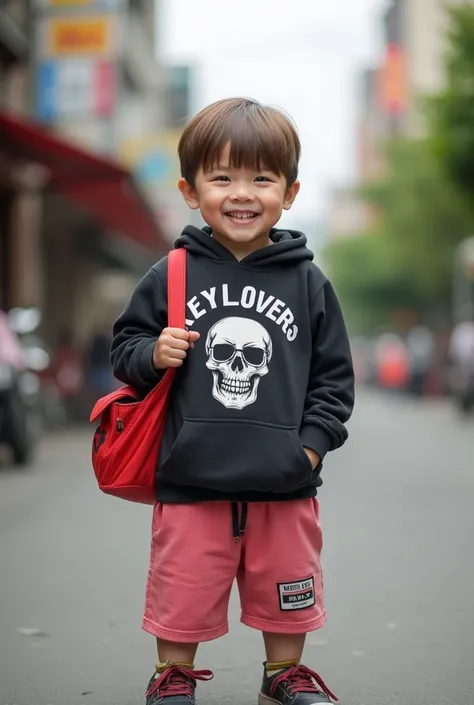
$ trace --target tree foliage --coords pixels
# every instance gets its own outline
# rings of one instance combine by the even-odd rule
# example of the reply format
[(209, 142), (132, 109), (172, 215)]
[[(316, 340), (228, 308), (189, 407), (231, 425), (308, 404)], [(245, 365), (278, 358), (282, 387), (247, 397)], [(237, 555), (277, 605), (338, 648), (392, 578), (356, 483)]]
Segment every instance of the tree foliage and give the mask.
[(446, 312), (450, 309), (454, 247), (471, 232), (474, 221), (474, 6), (463, 5), (452, 10), (446, 62), (446, 83), (442, 92), (426, 100), (428, 134), (425, 140), (401, 139), (387, 145), (387, 177), (364, 187), (362, 197), (375, 206), (380, 215), (375, 231), (349, 239), (331, 243), (327, 251), (327, 261), (353, 331), (369, 331), (380, 325), (392, 326), (394, 312), (407, 307), (423, 318), (435, 312)]
[(450, 306), (452, 259), (454, 246), (470, 232), (470, 222), (461, 200), (430, 151), (425, 141), (402, 140), (391, 144), (388, 149), (388, 176), (383, 180), (367, 186), (362, 196), (377, 207), (380, 217), (377, 229), (371, 233), (333, 243), (328, 249), (327, 256), (332, 275), (353, 328), (366, 330), (384, 322), (389, 324), (395, 311), (407, 307), (424, 317), (435, 309), (445, 310)]
[(434, 152), (440, 159), (449, 177), (466, 199), (472, 212), (474, 213), (474, 5), (464, 4), (450, 10), (450, 27), (448, 31), (448, 49), (445, 65), (445, 89), (438, 94), (427, 100), (427, 113)]

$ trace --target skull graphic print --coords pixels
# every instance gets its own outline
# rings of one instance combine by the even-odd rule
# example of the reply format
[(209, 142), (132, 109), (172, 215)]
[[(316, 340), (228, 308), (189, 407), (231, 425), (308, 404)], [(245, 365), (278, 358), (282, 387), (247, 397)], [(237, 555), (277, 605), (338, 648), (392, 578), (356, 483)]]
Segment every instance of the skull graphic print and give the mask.
[(251, 319), (240, 317), (229, 317), (220, 320), (212, 326), (208, 333), (206, 344), (206, 353), (208, 357), (206, 365), (213, 375), (213, 397), (228, 409), (240, 410), (255, 402), (257, 398), (258, 388), (261, 378), (268, 373), (272, 354), (272, 340), (267, 330), (259, 323)]

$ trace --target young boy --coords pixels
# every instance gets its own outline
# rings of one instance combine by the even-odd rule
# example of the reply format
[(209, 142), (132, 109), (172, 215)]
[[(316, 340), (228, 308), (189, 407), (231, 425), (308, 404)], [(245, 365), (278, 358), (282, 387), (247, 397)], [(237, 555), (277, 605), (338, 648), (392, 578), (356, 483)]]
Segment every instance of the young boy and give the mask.
[(274, 229), (284, 210), (290, 209), (298, 193), (299, 139), (291, 122), (282, 112), (247, 99), (227, 99), (207, 107), (189, 122), (178, 144), (182, 175), (178, 186), (190, 209), (199, 209), (208, 228), (186, 227), (175, 245), (187, 250), (187, 289), (186, 330), (167, 328), (167, 257), (154, 265), (138, 285), (127, 307), (115, 324), (111, 355), (115, 376), (145, 392), (158, 383), (166, 367), (178, 367), (157, 469), (151, 556), (143, 628), (157, 638), (159, 663), (147, 689), (147, 705), (194, 705), (196, 681), (212, 679), (211, 671), (195, 671), (193, 663), (199, 643), (227, 634), (227, 607), (232, 584), (237, 578), (241, 601), (243, 623), (263, 633), (266, 655), (259, 704), (311, 705), (336, 699), (319, 676), (300, 663), (306, 634), (323, 626), (325, 621), (320, 554), (323, 541), (316, 498), (324, 455), (344, 443), (354, 400), (353, 373), (348, 339), (340, 307), (331, 284), (314, 264), (303, 233)]

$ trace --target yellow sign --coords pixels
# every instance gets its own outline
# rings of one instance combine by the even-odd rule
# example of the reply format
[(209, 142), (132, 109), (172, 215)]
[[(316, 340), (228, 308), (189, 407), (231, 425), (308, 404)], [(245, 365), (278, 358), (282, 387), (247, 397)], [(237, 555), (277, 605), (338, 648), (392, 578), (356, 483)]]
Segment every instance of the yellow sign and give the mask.
[(77, 56), (99, 56), (110, 55), (115, 48), (115, 24), (112, 18), (108, 17), (95, 16), (94, 17), (56, 18), (51, 19), (47, 28), (46, 47), (47, 54), (54, 57)]
[(60, 6), (69, 5), (67, 6), (76, 5), (82, 5), (91, 4), (95, 1), (93, 0), (49, 0), (49, 4), (50, 4), (54, 6)]

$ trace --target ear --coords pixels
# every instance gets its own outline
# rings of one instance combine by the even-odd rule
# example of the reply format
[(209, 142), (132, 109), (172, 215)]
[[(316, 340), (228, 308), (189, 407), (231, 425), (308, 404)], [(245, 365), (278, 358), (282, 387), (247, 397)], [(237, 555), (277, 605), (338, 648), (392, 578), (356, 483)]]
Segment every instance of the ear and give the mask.
[(286, 192), (285, 197), (283, 204), (283, 209), (288, 210), (290, 209), (300, 189), (300, 181), (296, 181), (288, 187)]
[(197, 192), (195, 187), (191, 186), (186, 179), (182, 178), (178, 182), (178, 187), (185, 201), (189, 207), (193, 210), (199, 209), (199, 201)]

